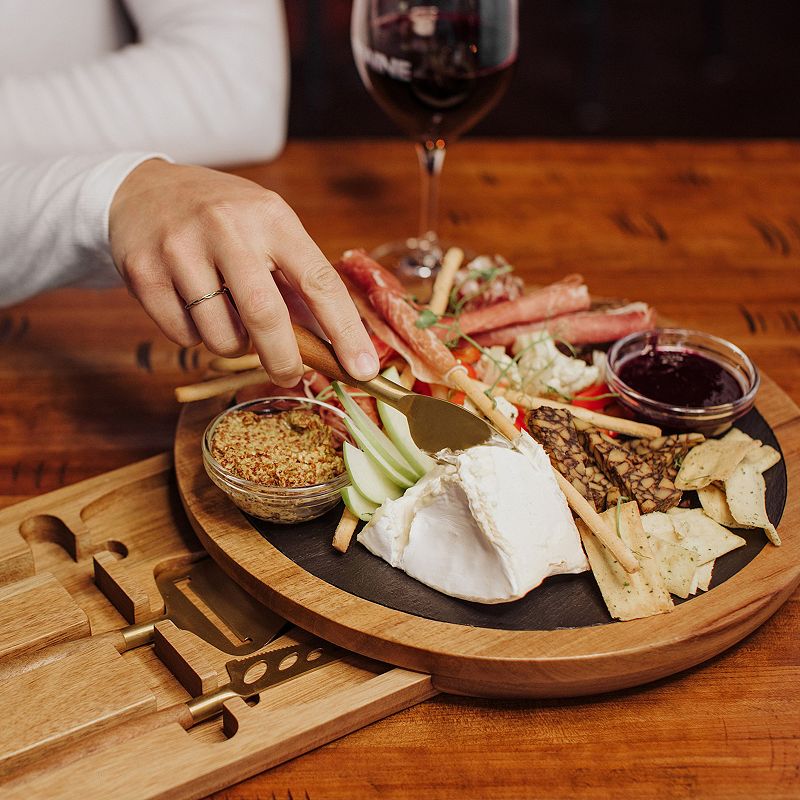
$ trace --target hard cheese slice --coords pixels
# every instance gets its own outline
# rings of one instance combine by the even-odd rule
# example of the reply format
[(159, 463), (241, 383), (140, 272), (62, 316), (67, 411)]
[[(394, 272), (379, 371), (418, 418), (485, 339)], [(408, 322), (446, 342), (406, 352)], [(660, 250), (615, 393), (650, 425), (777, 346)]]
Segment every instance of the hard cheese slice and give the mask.
[(637, 557), (640, 567), (639, 572), (628, 574), (617, 561), (581, 520), (577, 522), (578, 528), (595, 578), (612, 617), (622, 620), (635, 619), (669, 611), (673, 608), (673, 603), (642, 525), (636, 502), (628, 502), (599, 515), (612, 529), (616, 529), (622, 539)]

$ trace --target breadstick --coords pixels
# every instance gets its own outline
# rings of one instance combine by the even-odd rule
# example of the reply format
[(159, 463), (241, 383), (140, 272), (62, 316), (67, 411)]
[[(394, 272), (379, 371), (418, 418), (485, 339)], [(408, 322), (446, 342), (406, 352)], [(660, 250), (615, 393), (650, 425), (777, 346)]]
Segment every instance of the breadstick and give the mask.
[(457, 247), (450, 247), (444, 256), (441, 267), (436, 277), (428, 307), (432, 311), (438, 315), (442, 315), (446, 311), (455, 276), (464, 258), (464, 251)]
[(347, 551), (354, 532), (359, 521), (358, 517), (354, 515), (345, 507), (334, 534), (332, 545), (335, 549), (343, 553)]
[[(511, 402), (524, 408), (531, 409), (541, 407), (562, 408), (568, 410), (576, 417), (592, 424), (601, 429), (610, 430), (637, 438), (654, 438), (661, 435), (661, 429), (656, 426), (627, 419), (607, 415), (567, 403), (528, 395), (513, 389), (497, 386), (491, 392), (504, 397)], [(481, 388), (485, 391), (489, 389), (488, 385), (481, 383)]]
[(270, 382), (265, 370), (259, 368), (197, 383), (175, 388), (175, 396), (178, 402), (185, 403), (206, 399), (223, 394), (231, 394), (246, 386)]

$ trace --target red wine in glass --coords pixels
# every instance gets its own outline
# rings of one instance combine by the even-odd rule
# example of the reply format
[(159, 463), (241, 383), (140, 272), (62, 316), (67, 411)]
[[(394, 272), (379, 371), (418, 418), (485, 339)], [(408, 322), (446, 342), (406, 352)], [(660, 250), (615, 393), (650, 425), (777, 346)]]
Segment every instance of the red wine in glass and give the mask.
[(399, 271), (410, 283), (430, 277), (439, 265), (442, 251), (435, 232), (439, 177), (447, 145), (482, 119), (501, 97), (510, 82), (517, 53), (517, 0), (443, 0), (439, 2), (409, 2), (405, 0), (354, 0), (351, 33), (354, 56), (362, 81), (390, 118), (416, 142), (423, 184), (420, 237), (380, 246), (373, 254)]

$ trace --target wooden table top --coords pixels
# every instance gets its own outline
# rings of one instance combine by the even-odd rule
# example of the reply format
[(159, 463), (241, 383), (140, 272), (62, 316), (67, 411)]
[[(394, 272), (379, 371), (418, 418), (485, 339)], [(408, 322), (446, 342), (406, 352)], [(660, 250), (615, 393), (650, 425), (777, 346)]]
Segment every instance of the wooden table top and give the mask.
[[(800, 401), (800, 144), (783, 142), (733, 143), (574, 143), (468, 140), (453, 147), (444, 170), (440, 235), (481, 252), (502, 252), (530, 282), (549, 282), (569, 272), (581, 271), (593, 293), (648, 301), (669, 318), (727, 337), (743, 347), (795, 402)], [(597, 697), (563, 701), (499, 702), (443, 696), (396, 715), (218, 794), (219, 798), (306, 798), (595, 797), (599, 798), (796, 797), (800, 791), (800, 593), (796, 593), (772, 619), (737, 646), (704, 665), (644, 687)], [(61, 290), (0, 312), (0, 505), (7, 505), (171, 448), (178, 411), (171, 389), (200, 377), (206, 356), (169, 344), (123, 289), (105, 291)], [(277, 162), (240, 169), (239, 173), (281, 193), (298, 212), (311, 233), (331, 259), (349, 247), (370, 247), (414, 232), (418, 204), (415, 159), (410, 144), (400, 141), (293, 142)]]

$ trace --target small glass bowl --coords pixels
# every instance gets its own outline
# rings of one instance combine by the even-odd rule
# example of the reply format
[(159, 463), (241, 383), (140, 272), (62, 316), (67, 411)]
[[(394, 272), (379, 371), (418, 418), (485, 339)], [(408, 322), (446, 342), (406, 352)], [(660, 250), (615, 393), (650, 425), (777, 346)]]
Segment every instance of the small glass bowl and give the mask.
[[(662, 328), (633, 333), (614, 343), (608, 352), (606, 364), (607, 382), (611, 391), (617, 394), (621, 403), (639, 416), (670, 430), (679, 431), (691, 430), (708, 434), (720, 433), (729, 428), (733, 422), (752, 408), (760, 383), (758, 371), (748, 356), (737, 346), (721, 338), (703, 332), (674, 328)], [(674, 406), (641, 394), (620, 379), (619, 370), (626, 361), (656, 348), (667, 350), (691, 350), (727, 369), (739, 381), (743, 396), (730, 403), (702, 407)]]
[(300, 397), (272, 397), (248, 401), (230, 407), (213, 419), (206, 429), (202, 441), (202, 456), (206, 471), (212, 482), (228, 495), (234, 504), (249, 515), (266, 521), (283, 524), (294, 524), (317, 518), (331, 509), (340, 501), (340, 491), (350, 482), (346, 471), (328, 482), (295, 488), (270, 487), (244, 479), (226, 470), (212, 455), (211, 445), (217, 424), (228, 415), (237, 411), (270, 412), (275, 413), (317, 406), (326, 409), (340, 417), (345, 417), (342, 411), (324, 402)]

